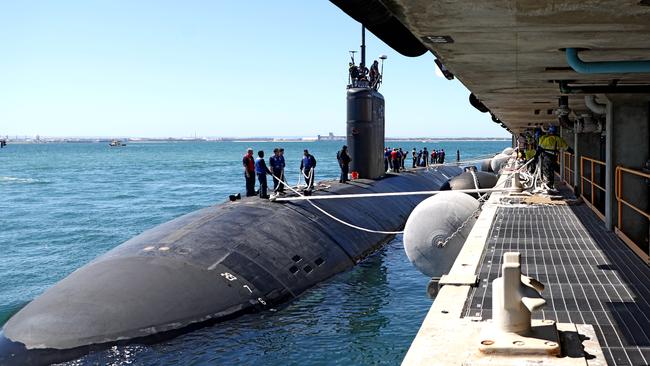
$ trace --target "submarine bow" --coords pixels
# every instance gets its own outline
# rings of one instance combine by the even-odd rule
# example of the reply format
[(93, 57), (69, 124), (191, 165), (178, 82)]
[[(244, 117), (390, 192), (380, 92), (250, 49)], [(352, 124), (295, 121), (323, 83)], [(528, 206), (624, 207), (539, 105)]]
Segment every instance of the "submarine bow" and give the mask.
[[(219, 321), (247, 312), (259, 311), (277, 305), (297, 296), (312, 286), (338, 273), (348, 269), (386, 243), (393, 236), (359, 231), (335, 222), (304, 201), (277, 203), (252, 198), (205, 208), (160, 225), (129, 240), (77, 270), (35, 299), (16, 314), (5, 324), (0, 341), (0, 364), (44, 363), (29, 355), (48, 353), (48, 362), (70, 359), (62, 350), (79, 350), (85, 347), (143, 340), (186, 329), (193, 325)], [(351, 200), (325, 200), (316, 204), (343, 220), (366, 227), (384, 230), (401, 230), (414, 207), (426, 197), (422, 196), (401, 196), (397, 197), (379, 197)], [(436, 190), (451, 176), (460, 175), (461, 169), (454, 167), (442, 167), (434, 171), (423, 170), (393, 175), (377, 180), (358, 180), (346, 185), (337, 184), (313, 194), (348, 194), (427, 190)]]

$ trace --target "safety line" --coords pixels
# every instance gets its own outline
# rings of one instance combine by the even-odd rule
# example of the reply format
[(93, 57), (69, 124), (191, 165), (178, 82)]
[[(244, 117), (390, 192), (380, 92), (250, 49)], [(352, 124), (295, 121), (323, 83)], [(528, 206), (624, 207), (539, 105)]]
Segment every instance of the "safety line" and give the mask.
[[(401, 192), (376, 193), (370, 194), (340, 195), (324, 196), (305, 196), (297, 190), (292, 187), (283, 180), (271, 174), (275, 178), (300, 197), (286, 198), (276, 198), (275, 201), (290, 201), (305, 200), (312, 206), (323, 214), (337, 222), (360, 231), (371, 233), (387, 235), (392, 235), (403, 234), (405, 231), (391, 231), (375, 230), (361, 227), (345, 221), (331, 214), (315, 204), (312, 200), (317, 199), (354, 198), (363, 197), (397, 196), (414, 195), (432, 195), (442, 192), (440, 191)], [(467, 193), (476, 193), (501, 192), (514, 191), (518, 189), (514, 188), (505, 188), (501, 189), (496, 187), (485, 189), (455, 190), (452, 192)], [(510, 172), (508, 176), (512, 175), (528, 165), (528, 163), (523, 166)], [(487, 194), (478, 201), (480, 202), (486, 198)], [(350, 197), (343, 197), (345, 196), (352, 196)]]
[(289, 197), (275, 198), (274, 201), (279, 202), (311, 200), (349, 199), (352, 198), (367, 198), (382, 197), (401, 196), (424, 195), (433, 195), (445, 192), (472, 193), (483, 193), (504, 192), (517, 191), (517, 188), (481, 188), (479, 189), (470, 189), (448, 190), (426, 191), (393, 192), (377, 193), (348, 194), (334, 195), (310, 196)]

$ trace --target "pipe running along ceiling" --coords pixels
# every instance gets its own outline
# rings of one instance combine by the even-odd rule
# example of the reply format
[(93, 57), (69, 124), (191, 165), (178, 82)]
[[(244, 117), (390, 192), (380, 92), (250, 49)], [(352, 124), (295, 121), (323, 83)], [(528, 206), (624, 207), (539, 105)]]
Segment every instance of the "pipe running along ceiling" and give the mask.
[[(366, 10), (382, 6), (411, 34), (396, 33), (384, 39), (381, 34), (374, 33), (399, 52), (412, 56), (419, 52), (404, 52), (399, 43), (414, 45), (413, 38), (435, 55), (450, 72), (467, 87), (494, 116), (515, 132), (539, 123), (557, 123), (556, 114), (546, 112), (557, 108), (559, 96), (569, 95), (569, 107), (577, 114), (589, 112), (584, 100), (586, 94), (630, 92), (647, 93), (650, 88), (650, 73), (641, 73), (637, 66), (644, 68), (650, 58), (650, 7), (637, 0), (548, 1), (528, 0), (488, 0), (480, 1), (446, 0), (437, 1), (423, 0), (330, 0), (354, 18), (363, 22), (364, 18), (341, 4), (365, 4)], [(579, 52), (580, 61), (590, 68), (597, 65), (603, 73), (577, 73), (567, 61), (566, 49), (572, 48)], [(634, 67), (621, 70), (622, 61)], [(486, 123), (492, 123), (486, 113)], [(560, 91), (560, 80), (565, 87)], [(399, 42), (402, 36), (406, 42)]]

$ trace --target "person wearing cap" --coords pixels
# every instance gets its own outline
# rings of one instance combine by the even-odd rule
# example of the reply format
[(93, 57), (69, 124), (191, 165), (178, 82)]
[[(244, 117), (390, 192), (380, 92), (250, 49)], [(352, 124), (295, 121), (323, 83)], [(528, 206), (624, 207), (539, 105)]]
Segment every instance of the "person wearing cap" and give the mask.
[(257, 175), (260, 186), (259, 193), (260, 198), (268, 199), (269, 197), (267, 193), (267, 174), (271, 174), (271, 172), (268, 168), (265, 162), (264, 155), (264, 151), (260, 150), (258, 153), (258, 157), (255, 161), (255, 171)]
[(301, 162), (300, 169), (305, 178), (307, 185), (306, 191), (310, 193), (313, 187), (315, 176), (314, 169), (316, 165), (316, 160), (314, 156), (309, 153), (308, 149), (304, 149), (304, 153)]
[(246, 196), (248, 197), (256, 195), (255, 188), (255, 161), (253, 155), (253, 149), (248, 147), (247, 151), (242, 160), (246, 185)]
[(560, 150), (566, 149), (569, 153), (573, 153), (573, 150), (569, 147), (564, 139), (557, 135), (557, 129), (555, 125), (550, 125), (546, 134), (540, 136), (537, 147), (537, 157), (541, 157), (542, 169), (542, 181), (547, 185), (550, 190), (554, 189), (554, 178), (557, 159)]
[(343, 145), (340, 151), (337, 152), (337, 158), (341, 171), (339, 183), (345, 183), (348, 181), (349, 163), (352, 161), (347, 151), (347, 146)]
[(284, 180), (283, 176), (284, 165), (284, 160), (283, 156), (281, 156), (279, 147), (273, 150), (274, 154), (269, 158), (269, 165), (272, 172), (273, 182), (274, 186), (273, 189), (275, 193), (282, 193), (284, 190), (284, 184), (281, 182)]

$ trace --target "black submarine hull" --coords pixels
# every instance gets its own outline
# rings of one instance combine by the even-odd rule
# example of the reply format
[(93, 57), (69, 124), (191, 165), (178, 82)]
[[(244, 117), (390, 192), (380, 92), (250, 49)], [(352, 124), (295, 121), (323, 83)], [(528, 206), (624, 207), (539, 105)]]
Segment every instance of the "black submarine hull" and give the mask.
[[(0, 333), (0, 365), (27, 364), (39, 365), (65, 361), (112, 344), (155, 341), (246, 313), (271, 308), (294, 298), (321, 281), (350, 268), (390, 240), (392, 235), (363, 232), (338, 223), (325, 216), (305, 201), (275, 202), (251, 198), (205, 208), (160, 225), (129, 240), (77, 270), (42, 294), (9, 319)], [(359, 226), (386, 231), (401, 231), (411, 211), (427, 196), (401, 196), (317, 201), (317, 205), (339, 218)], [(427, 190), (438, 190), (448, 179), (461, 173), (458, 167), (441, 167), (435, 170), (410, 171), (376, 180), (357, 180), (347, 184), (331, 183), (331, 187), (315, 191), (314, 195), (326, 195)]]

